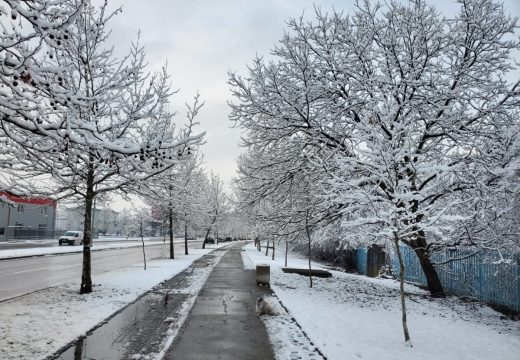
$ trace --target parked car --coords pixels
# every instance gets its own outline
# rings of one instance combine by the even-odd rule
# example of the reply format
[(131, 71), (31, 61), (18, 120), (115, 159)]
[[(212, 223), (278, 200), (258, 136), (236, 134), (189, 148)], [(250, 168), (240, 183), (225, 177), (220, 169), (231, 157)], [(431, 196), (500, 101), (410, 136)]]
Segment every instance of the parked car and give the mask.
[(65, 234), (59, 237), (59, 245), (65, 244), (72, 245), (79, 245), (83, 244), (83, 232), (81, 231), (66, 231)]
[(206, 239), (206, 244), (215, 244), (215, 238), (211, 236), (208, 236)]
[(227, 242), (233, 241), (231, 240), (233, 239), (229, 236), (227, 236), (224, 241)]

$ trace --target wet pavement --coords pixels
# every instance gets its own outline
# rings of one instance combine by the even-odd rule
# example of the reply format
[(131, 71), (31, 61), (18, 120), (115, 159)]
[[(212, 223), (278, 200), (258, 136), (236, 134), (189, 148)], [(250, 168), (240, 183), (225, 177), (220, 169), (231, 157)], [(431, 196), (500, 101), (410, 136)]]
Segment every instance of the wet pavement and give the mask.
[(87, 335), (47, 359), (73, 360), (88, 359), (131, 359), (136, 354), (147, 354), (158, 353), (163, 350), (161, 346), (163, 341), (168, 335), (171, 323), (175, 322), (181, 308), (190, 294), (177, 290), (188, 287), (194, 273), (201, 268), (208, 268), (218, 261), (224, 249), (218, 249), (213, 252), (198, 259), (188, 268), (174, 277), (164, 282), (129, 305), (124, 308), (98, 327), (88, 332)]
[[(149, 354), (154, 358), (159, 354), (164, 355), (163, 359), (224, 359), (228, 360), (265, 359), (275, 359), (264, 324), (256, 315), (256, 298), (270, 293), (269, 289), (256, 285), (256, 275), (254, 270), (244, 270), (241, 257), (242, 244), (238, 244), (228, 249), (219, 249), (195, 261), (189, 268), (158, 286), (118, 312), (98, 327), (88, 332), (86, 336), (46, 359), (72, 360), (89, 359), (147, 359)], [(188, 317), (178, 332), (173, 344), (169, 349), (165, 349), (165, 341), (172, 333), (172, 328), (178, 325), (184, 307), (193, 295), (181, 290), (188, 288), (198, 271), (209, 271), (214, 266), (213, 270), (199, 293)]]
[(266, 295), (270, 291), (265, 288), (256, 285), (256, 276), (254, 270), (244, 270), (241, 255), (241, 245), (233, 246), (214, 269), (198, 296), (189, 317), (181, 330), (172, 346), (166, 354), (165, 359), (215, 360), (220, 359), (232, 360), (237, 359), (243, 360), (250, 359), (275, 359), (264, 324), (256, 315), (256, 301), (258, 296)]

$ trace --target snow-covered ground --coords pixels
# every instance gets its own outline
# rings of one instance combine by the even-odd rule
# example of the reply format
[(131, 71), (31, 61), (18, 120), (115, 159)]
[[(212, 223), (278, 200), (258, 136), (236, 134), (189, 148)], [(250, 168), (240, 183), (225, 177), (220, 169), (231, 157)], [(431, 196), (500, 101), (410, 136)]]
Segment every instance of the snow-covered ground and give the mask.
[[(18, 257), (37, 256), (53, 254), (72, 253), (79, 253), (83, 251), (83, 245), (79, 245), (77, 246), (59, 246), (41, 247), (17, 249), (12, 249), (0, 250), (0, 259), (4, 259)], [(135, 242), (125, 242), (121, 242), (106, 244), (94, 244), (91, 251), (125, 248), (142, 246), (141, 243)], [(160, 241), (146, 241), (145, 246), (164, 244), (162, 240)]]
[[(457, 298), (430, 299), (425, 291), (407, 284), (409, 324), (413, 347), (404, 347), (400, 318), (400, 307), (398, 295), (398, 284), (395, 280), (375, 279), (333, 271), (333, 278), (327, 279), (314, 278), (314, 287), (310, 289), (307, 277), (282, 272), (283, 256), (273, 261), (249, 244), (243, 253), (246, 268), (254, 268), (257, 263), (271, 264), (271, 283), (276, 296), (284, 306), (278, 308), (279, 316), (262, 316), (266, 324), (278, 359), (321, 359), (320, 352), (329, 359), (469, 359), (517, 359), (520, 346), (520, 322), (507, 319), (485, 305), (465, 302)], [(193, 261), (212, 250), (193, 249), (189, 256), (179, 255), (176, 260), (156, 260), (149, 262), (148, 270), (144, 271), (140, 265), (94, 276), (94, 292), (86, 296), (77, 294), (77, 283), (61, 285), (0, 303), (0, 359), (38, 359), (49, 355), (87, 331), (154, 286), (187, 268)], [(191, 295), (182, 311), (186, 317), (200, 288), (212, 269), (205, 267), (183, 292)], [(293, 254), (289, 260), (289, 266), (306, 268), (308, 261)], [(181, 323), (185, 319), (180, 319), (164, 341), (164, 348), (171, 344)], [(314, 268), (325, 268), (317, 263)]]
[[(55, 245), (57, 246), (37, 247), (30, 247), (15, 249), (0, 249), (0, 259), (14, 258), (18, 257), (39, 256), (52, 254), (75, 253), (79, 253), (83, 251), (83, 246), (79, 245), (75, 246), (63, 245), (64, 246)], [(116, 249), (142, 246), (141, 243), (141, 239), (135, 238), (126, 238), (106, 237), (106, 238), (94, 240), (92, 251), (111, 249)], [(156, 237), (152, 238), (144, 238), (145, 242), (145, 246), (165, 244), (163, 238)], [(39, 241), (25, 241), (24, 244), (29, 244), (34, 243), (35, 245), (45, 243), (53, 243), (57, 244), (57, 240), (43, 240)], [(174, 243), (183, 242), (183, 240), (176, 238)], [(201, 238), (196, 240), (202, 241), (204, 239)]]
[[(208, 249), (190, 249), (191, 255), (178, 254), (175, 260), (153, 260), (148, 263), (148, 268), (145, 272), (140, 264), (127, 268), (98, 275), (93, 277), (94, 291), (88, 295), (79, 295), (77, 282), (70, 283), (36, 292), (0, 303), (0, 359), (36, 359), (46, 357), (80, 336), (93, 327), (161, 282), (172, 277), (188, 267), (193, 261), (210, 252), (218, 246), (212, 246)], [(200, 269), (187, 288), (178, 290), (190, 295), (188, 305), (183, 307), (184, 316), (187, 315), (196, 296), (212, 269), (208, 268)], [(170, 337), (165, 340), (165, 346), (168, 345), (176, 332), (172, 329)], [(176, 325), (180, 325), (184, 319), (180, 319)]]
[[(390, 279), (373, 279), (358, 275), (332, 271), (333, 278), (314, 278), (314, 287), (309, 289), (309, 277), (293, 274), (285, 274), (281, 270), (284, 264), (284, 256), (279, 256), (274, 260), (257, 251), (251, 243), (245, 247), (244, 260), (246, 268), (254, 268), (255, 264), (263, 263), (271, 265), (271, 287), (289, 314), (282, 313), (281, 317), (262, 316), (270, 333), (278, 359), (308, 358), (313, 359), (319, 358), (312, 350), (314, 345), (329, 359), (335, 360), (348, 359), (383, 359), (387, 360), (444, 359), (485, 359), (518, 360), (520, 352), (520, 321), (511, 321), (485, 305), (463, 301), (455, 297), (440, 299), (431, 299), (426, 292), (415, 286), (407, 285), (408, 323), (413, 347), (404, 346), (398, 290), (398, 282)], [(306, 268), (307, 260), (291, 254), (288, 266)], [(310, 355), (298, 353), (298, 348), (309, 348)], [(314, 268), (325, 268), (318, 264), (314, 264)], [(303, 330), (308, 337), (298, 334)], [(289, 320), (295, 318), (298, 325)]]

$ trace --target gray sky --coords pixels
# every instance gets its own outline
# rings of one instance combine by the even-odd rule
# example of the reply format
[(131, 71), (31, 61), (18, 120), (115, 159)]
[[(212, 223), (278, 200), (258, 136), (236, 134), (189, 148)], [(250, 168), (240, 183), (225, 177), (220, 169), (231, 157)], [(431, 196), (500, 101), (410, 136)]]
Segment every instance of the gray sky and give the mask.
[[(141, 30), (142, 41), (146, 46), (151, 68), (158, 69), (166, 60), (173, 79), (173, 86), (181, 90), (173, 99), (173, 108), (179, 111), (178, 119), (184, 119), (184, 102), (189, 101), (198, 91), (206, 103), (199, 117), (201, 131), (207, 131), (206, 144), (202, 147), (207, 168), (216, 172), (228, 183), (235, 174), (236, 168), (235, 160), (242, 150), (238, 146), (240, 134), (238, 130), (229, 128), (232, 124), (228, 119), (229, 110), (227, 105), (230, 95), (227, 79), (227, 70), (234, 70), (242, 74), (246, 74), (246, 67), (257, 54), (265, 56), (281, 37), (287, 20), (305, 14), (311, 17), (314, 4), (327, 11), (333, 8), (347, 12), (352, 12), (354, 1), (326, 0), (194, 0), (114, 0), (109, 2), (114, 8), (123, 5), (123, 12), (112, 21), (113, 39), (118, 50), (125, 50), (136, 37), (137, 32)], [(429, 1), (445, 14), (452, 15), (457, 6), (454, 1), (448, 0)], [(514, 16), (520, 16), (520, 0), (505, 0), (505, 7)]]

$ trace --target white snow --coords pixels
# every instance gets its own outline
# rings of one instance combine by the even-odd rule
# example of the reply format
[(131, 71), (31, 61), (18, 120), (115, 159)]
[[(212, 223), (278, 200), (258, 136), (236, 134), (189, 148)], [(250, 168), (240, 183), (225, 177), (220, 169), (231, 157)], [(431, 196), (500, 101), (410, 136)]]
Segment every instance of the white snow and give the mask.
[[(14, 249), (8, 249), (0, 250), (0, 259), (4, 259), (17, 257), (40, 256), (53, 254), (72, 253), (80, 253), (84, 250), (82, 245), (72, 246), (65, 245), (61, 246), (57, 245), (57, 246)], [(115, 241), (109, 244), (101, 243), (96, 239), (91, 250), (96, 251), (110, 249), (117, 249), (143, 246), (140, 241), (133, 240), (108, 240), (106, 239), (101, 241)], [(151, 240), (145, 238), (145, 246), (158, 245), (165, 244), (163, 240)], [(175, 240), (175, 244), (179, 243), (179, 241)], [(57, 239), (53, 241), (57, 243)]]
[[(309, 289), (309, 278), (300, 275), (283, 273), (284, 257), (280, 256), (273, 260), (255, 249), (252, 244), (245, 247), (245, 267), (250, 268), (255, 264), (266, 263), (271, 265), (271, 286), (280, 300), (311, 340), (328, 359), (383, 359), (387, 360), (444, 359), (489, 359), (518, 360), (520, 345), (520, 322), (507, 319), (485, 305), (465, 302), (455, 297), (443, 299), (431, 299), (426, 292), (412, 285), (407, 285), (408, 322), (413, 347), (404, 346), (397, 281), (389, 279), (373, 279), (358, 275), (329, 270), (334, 274), (330, 279), (314, 278), (314, 287)], [(302, 336), (295, 333), (298, 329), (285, 317), (276, 321), (271, 317), (261, 317), (266, 321), (278, 359), (293, 359), (298, 348), (309, 347), (309, 343), (302, 340)], [(291, 254), (288, 266), (307, 268), (307, 260)], [(314, 262), (314, 268), (325, 268)], [(310, 355), (306, 358), (317, 358)]]
[[(329, 359), (446, 359), (517, 359), (520, 346), (520, 322), (507, 319), (488, 307), (477, 303), (467, 303), (457, 298), (430, 299), (425, 291), (411, 285), (406, 285), (409, 324), (413, 347), (404, 346), (401, 324), (397, 281), (385, 279), (375, 279), (331, 270), (334, 276), (329, 279), (314, 278), (314, 288), (309, 288), (308, 277), (282, 273), (283, 257), (277, 257), (274, 261), (248, 244), (242, 253), (246, 268), (254, 268), (257, 263), (268, 263), (271, 267), (271, 284), (276, 296), (284, 307), (278, 316), (261, 316), (267, 328), (278, 359), (321, 359), (316, 347)], [(34, 359), (43, 358), (80, 336), (149, 289), (185, 269), (196, 259), (212, 250), (193, 249), (189, 256), (180, 255), (174, 260), (153, 260), (145, 272), (139, 265), (94, 276), (94, 293), (79, 296), (76, 282), (47, 289), (0, 303), (0, 359)], [(212, 266), (201, 269), (186, 288), (174, 290), (191, 296), (182, 304), (180, 315), (165, 319), (171, 326), (161, 346), (165, 351), (173, 341), (189, 312), (201, 287), (212, 269)], [(288, 265), (292, 267), (307, 267), (307, 260), (291, 253)], [(156, 354), (135, 354), (135, 358), (147, 358), (162, 359), (164, 351)], [(312, 265), (316, 268), (326, 268), (318, 264)]]
[[(170, 278), (185, 269), (195, 260), (212, 251), (213, 249), (190, 249), (191, 255), (178, 254), (175, 260), (154, 260), (149, 262), (148, 270), (143, 270), (140, 264), (120, 270), (104, 273), (93, 277), (94, 291), (87, 295), (79, 295), (77, 282), (69, 283), (5, 301), (0, 303), (0, 359), (36, 359), (46, 357), (80, 336), (124, 306), (135, 300), (138, 296), (163, 281)], [(182, 307), (181, 316), (175, 323), (171, 323), (172, 328), (164, 342), (171, 342), (188, 313), (195, 298), (212, 268), (208, 267), (198, 272), (188, 287), (177, 290), (191, 295)]]

